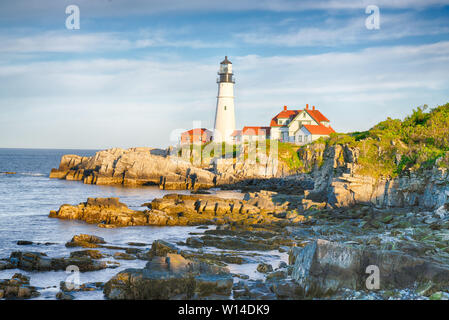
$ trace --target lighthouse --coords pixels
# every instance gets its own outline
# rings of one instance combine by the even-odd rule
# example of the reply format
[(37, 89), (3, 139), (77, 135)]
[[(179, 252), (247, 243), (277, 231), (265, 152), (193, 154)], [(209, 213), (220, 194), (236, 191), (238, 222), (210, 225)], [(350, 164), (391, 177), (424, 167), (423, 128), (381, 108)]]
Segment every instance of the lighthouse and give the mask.
[(234, 98), (234, 80), (232, 70), (232, 64), (227, 57), (220, 63), (217, 82), (218, 84), (218, 90), (214, 129), (214, 136), (213, 138), (214, 142), (231, 142), (232, 140), (231, 136), (235, 130), (235, 121)]

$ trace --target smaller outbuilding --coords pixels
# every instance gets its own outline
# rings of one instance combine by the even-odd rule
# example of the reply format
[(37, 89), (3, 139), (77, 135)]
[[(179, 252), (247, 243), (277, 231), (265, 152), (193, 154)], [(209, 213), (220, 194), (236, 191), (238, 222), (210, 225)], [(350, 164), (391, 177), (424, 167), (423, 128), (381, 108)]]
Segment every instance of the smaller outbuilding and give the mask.
[(255, 126), (245, 126), (242, 131), (242, 140), (243, 142), (252, 141), (257, 141), (255, 140), (262, 141), (270, 138), (271, 127)]
[(209, 130), (205, 128), (197, 128), (181, 133), (181, 144), (202, 144), (210, 142), (212, 139), (213, 135), (212, 131)]

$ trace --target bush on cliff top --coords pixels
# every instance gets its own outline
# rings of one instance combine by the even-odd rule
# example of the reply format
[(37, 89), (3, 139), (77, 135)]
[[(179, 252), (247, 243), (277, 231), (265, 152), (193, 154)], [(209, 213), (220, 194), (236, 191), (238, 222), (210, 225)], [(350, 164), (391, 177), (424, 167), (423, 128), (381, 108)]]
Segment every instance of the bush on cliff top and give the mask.
[(339, 144), (360, 148), (358, 162), (361, 166), (358, 173), (376, 177), (383, 176), (395, 176), (407, 170), (421, 170), (431, 168), (436, 164), (440, 167), (449, 167), (449, 103), (427, 111), (427, 106), (419, 107), (409, 116), (402, 120), (389, 118), (381, 122), (368, 131), (345, 134), (337, 133), (333, 134), (327, 139), (320, 139), (315, 143), (324, 143), (328, 146)]

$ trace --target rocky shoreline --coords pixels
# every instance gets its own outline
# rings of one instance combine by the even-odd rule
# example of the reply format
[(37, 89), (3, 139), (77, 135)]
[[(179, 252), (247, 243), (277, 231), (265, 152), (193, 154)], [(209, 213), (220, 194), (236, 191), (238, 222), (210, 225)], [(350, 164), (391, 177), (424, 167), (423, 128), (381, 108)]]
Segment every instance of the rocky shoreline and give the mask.
[[(419, 171), (408, 171), (396, 177), (382, 178), (359, 175), (359, 150), (348, 145), (334, 145), (312, 144), (297, 151), (303, 164), (303, 171), (275, 170), (272, 161), (257, 163), (235, 159), (219, 159), (204, 167), (194, 166), (190, 162), (171, 157), (168, 152), (149, 148), (115, 149), (100, 151), (94, 157), (64, 156), (58, 169), (51, 170), (50, 178), (82, 181), (87, 184), (104, 184), (134, 186), (156, 185), (165, 190), (191, 190), (190, 194), (172, 193), (143, 204), (140, 211), (131, 209), (117, 198), (90, 198), (78, 205), (66, 204), (48, 214), (50, 218), (81, 221), (103, 228), (150, 226), (154, 227), (197, 226), (197, 230), (181, 241), (169, 243), (161, 239), (150, 244), (130, 244), (124, 248), (110, 245), (103, 239), (94, 235), (77, 235), (65, 245), (71, 250), (68, 257), (49, 257), (43, 252), (15, 251), (7, 258), (0, 260), (0, 270), (60, 270), (75, 265), (82, 272), (94, 272), (119, 267), (122, 261), (145, 262), (145, 267), (122, 269), (107, 281), (100, 283), (85, 283), (75, 290), (67, 288), (62, 282), (55, 299), (74, 299), (82, 291), (101, 291), (106, 299), (445, 299), (449, 299), (449, 170), (437, 166)], [(31, 287), (23, 275), (17, 274), (12, 278), (0, 281), (0, 297), (15, 298), (34, 298), (41, 288)], [(246, 192), (243, 199), (225, 198), (211, 194), (206, 190), (215, 187)], [(379, 273), (378, 287), (372, 288), (367, 285), (370, 273), (366, 271), (374, 266)], [(237, 272), (246, 266), (251, 266), (253, 274)], [(20, 245), (30, 245), (25, 239)]]
[(48, 217), (73, 220), (81, 220), (91, 224), (96, 224), (100, 227), (108, 228), (130, 226), (165, 226), (220, 225), (230, 223), (236, 224), (283, 225), (300, 223), (305, 220), (304, 216), (296, 213), (292, 208), (300, 204), (302, 197), (296, 196), (278, 195), (277, 193), (264, 191), (259, 193), (246, 194), (244, 200), (232, 199), (226, 199), (208, 195), (192, 195), (170, 194), (160, 199), (154, 199), (151, 203), (143, 204), (150, 210), (138, 211), (129, 209), (126, 204), (120, 203), (118, 198), (90, 198), (85, 202), (75, 206), (66, 204), (61, 206), (59, 210), (50, 212)]
[[(106, 299), (353, 299), (449, 299), (449, 206), (444, 206), (434, 211), (378, 209), (366, 206), (358, 206), (351, 209), (307, 209), (301, 213), (301, 221), (292, 222), (287, 217), (289, 210), (297, 210), (295, 202), (281, 202), (270, 208), (273, 217), (271, 221), (246, 219), (217, 223), (216, 227), (210, 226), (178, 243), (169, 243), (163, 240), (154, 241), (148, 249), (145, 244), (131, 243), (125, 247), (110, 246), (103, 238), (92, 235), (76, 235), (65, 245), (72, 250), (69, 257), (48, 258), (45, 253), (24, 251), (12, 252), (9, 258), (0, 261), (0, 270), (16, 269), (40, 272), (51, 270), (63, 270), (69, 265), (78, 267), (81, 272), (95, 272), (108, 268), (117, 268), (123, 260), (147, 261), (145, 268), (130, 268), (120, 271), (105, 283), (84, 283), (75, 289), (67, 288), (66, 283), (61, 283), (56, 299), (76, 299), (78, 293), (85, 291), (102, 291)], [(36, 298), (42, 288), (30, 287), (27, 281), (20, 282), (21, 275), (15, 275), (13, 279), (0, 280), (0, 294), (7, 298)], [(92, 199), (81, 205), (90, 213), (95, 206), (97, 211), (93, 216), (102, 215), (101, 211), (111, 211), (111, 203), (127, 214), (135, 213), (116, 199)], [(179, 208), (187, 209), (186, 203), (173, 205), (184, 198), (184, 202), (193, 201), (189, 196), (170, 195), (165, 199), (154, 199), (155, 206), (177, 214)], [(365, 286), (368, 275), (366, 270), (369, 265), (379, 266), (380, 282), (378, 289), (369, 289)], [(230, 271), (235, 265), (257, 264), (258, 279)], [(262, 203), (279, 195), (267, 191), (262, 197), (246, 195), (253, 207), (258, 209), (256, 200)], [(289, 254), (288, 263), (281, 260), (273, 264), (264, 262), (264, 258), (275, 252)], [(129, 224), (121, 224), (114, 227), (123, 227)], [(204, 224), (198, 222), (199, 228), (203, 228)], [(247, 213), (238, 213), (246, 217)]]
[[(131, 244), (127, 248), (108, 245), (104, 239), (91, 235), (77, 235), (65, 245), (69, 248), (74, 248), (69, 257), (48, 258), (44, 253), (22, 251), (12, 252), (10, 258), (0, 261), (0, 269), (12, 269), (41, 271), (62, 269), (75, 265), (82, 272), (116, 268), (122, 260), (148, 261), (145, 267), (122, 270), (105, 283), (86, 283), (76, 290), (68, 290), (61, 283), (57, 299), (74, 299), (80, 290), (102, 290), (106, 299), (351, 299), (449, 299), (449, 204), (429, 212), (418, 209), (378, 209), (372, 206), (355, 206), (351, 208), (328, 208), (316, 209), (304, 207), (304, 197), (264, 191), (246, 194), (243, 200), (221, 198), (209, 195), (187, 195), (171, 194), (142, 205), (149, 208), (142, 211), (131, 210), (117, 198), (91, 199), (76, 206), (64, 205), (58, 210), (50, 213), (51, 218), (76, 219), (106, 227), (125, 227), (142, 225), (176, 226), (195, 225), (206, 229), (177, 243), (169, 243), (163, 240), (156, 240), (149, 249), (138, 247), (145, 244)], [(375, 265), (380, 271), (379, 289), (366, 288), (367, 267)], [(231, 272), (229, 266), (257, 264), (258, 280), (243, 274)], [(268, 264), (262, 259), (274, 252), (289, 254), (288, 263), (278, 260), (278, 264)], [(12, 280), (4, 279), (5, 289), (0, 289), (0, 294), (17, 298), (8, 287)], [(30, 298), (39, 294), (39, 288), (30, 288), (27, 295), (20, 294), (21, 298)], [(104, 253), (104, 249), (115, 250), (113, 254)]]
[(156, 185), (165, 190), (198, 190), (219, 187), (223, 189), (250, 192), (265, 190), (294, 195), (304, 195), (304, 205), (317, 208), (343, 208), (358, 205), (369, 205), (379, 208), (391, 208), (418, 207), (434, 210), (444, 205), (449, 200), (449, 169), (436, 166), (420, 171), (408, 171), (396, 177), (390, 178), (375, 178), (358, 174), (360, 166), (358, 159), (360, 150), (348, 145), (334, 145), (314, 144), (298, 149), (298, 155), (303, 164), (301, 170), (290, 171), (280, 162), (275, 162), (269, 157), (262, 162), (255, 162), (239, 158), (235, 159), (215, 159), (207, 166), (199, 167), (179, 158), (168, 155), (168, 151), (157, 150), (148, 148), (111, 149), (98, 152), (92, 157), (82, 157), (74, 155), (63, 155), (58, 169), (51, 169), (50, 178), (82, 181), (86, 184), (137, 186)]
[(169, 190), (191, 190), (206, 189), (236, 182), (251, 178), (262, 179), (282, 176), (283, 172), (274, 163), (273, 159), (265, 159), (264, 163), (232, 159), (213, 159), (209, 165), (203, 166), (196, 166), (186, 159), (181, 157), (171, 156), (169, 150), (165, 150), (146, 148), (139, 148), (123, 149), (115, 148), (97, 152), (93, 157), (83, 157), (75, 155), (66, 155), (62, 157), (59, 168), (51, 170), (50, 178), (55, 178), (68, 180), (81, 181), (86, 184), (138, 186), (157, 185), (162, 189)]

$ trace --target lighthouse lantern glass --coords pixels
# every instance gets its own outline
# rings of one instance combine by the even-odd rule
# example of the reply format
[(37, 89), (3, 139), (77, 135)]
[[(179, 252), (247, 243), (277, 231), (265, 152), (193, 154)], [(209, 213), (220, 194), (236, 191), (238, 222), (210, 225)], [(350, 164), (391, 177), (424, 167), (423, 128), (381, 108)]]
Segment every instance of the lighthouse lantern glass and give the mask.
[(221, 64), (220, 67), (220, 73), (228, 73), (228, 64)]

